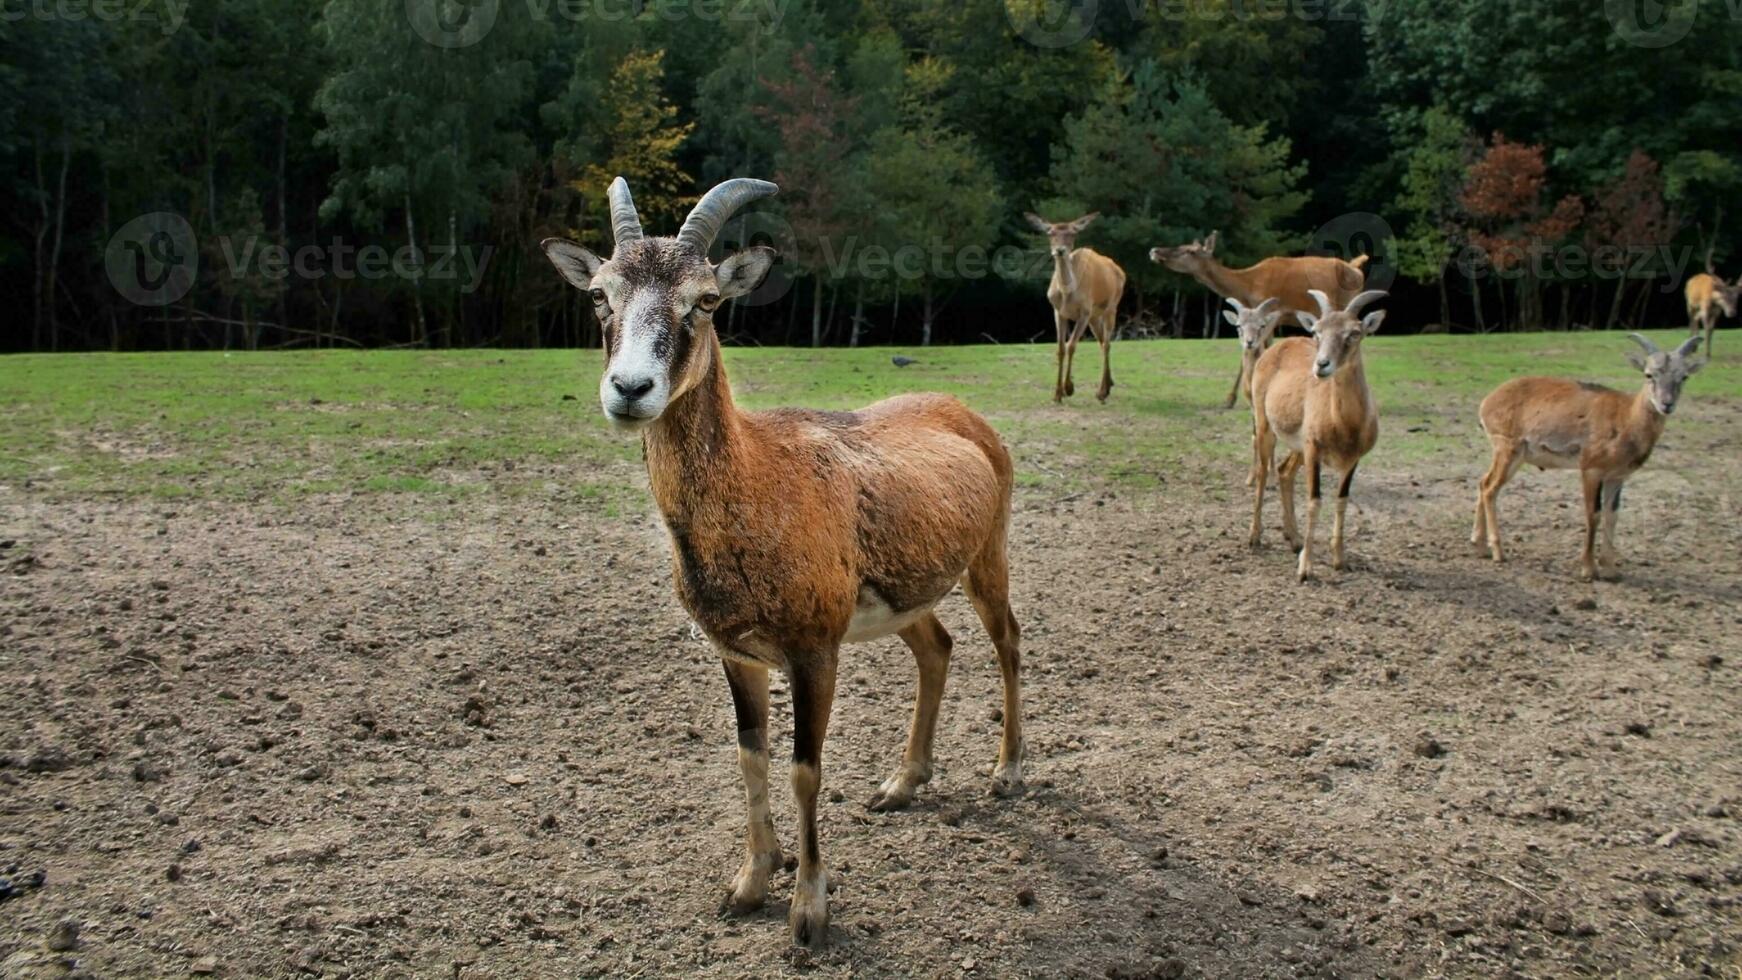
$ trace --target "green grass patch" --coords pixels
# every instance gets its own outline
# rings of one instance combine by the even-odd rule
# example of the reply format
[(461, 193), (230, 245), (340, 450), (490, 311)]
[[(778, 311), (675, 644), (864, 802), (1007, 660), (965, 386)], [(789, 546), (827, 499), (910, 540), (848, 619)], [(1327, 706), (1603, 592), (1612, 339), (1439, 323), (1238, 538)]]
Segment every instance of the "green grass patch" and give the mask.
[[(412, 494), (458, 501), (481, 491), (551, 497), (611, 513), (645, 504), (637, 479), (640, 443), (611, 430), (600, 417), (596, 397), (600, 352), (568, 351), (413, 351), (28, 355), (0, 358), (0, 482), (56, 494), (295, 501), (310, 494)], [(1238, 362), (1233, 340), (1118, 342), (1113, 351), (1114, 394), (1105, 407), (1093, 402), (1100, 352), (1089, 344), (1078, 350), (1078, 394), (1060, 408), (1050, 404), (1055, 358), (1051, 345), (835, 349), (734, 348), (725, 355), (738, 399), (746, 409), (788, 405), (844, 410), (904, 391), (942, 391), (956, 396), (994, 421), (1018, 458), (1020, 486), (1064, 493), (1105, 484), (1159, 490), (1186, 468), (1238, 466), (1249, 454), (1247, 407), (1220, 408)], [(1474, 407), (1499, 382), (1525, 373), (1564, 375), (1632, 389), (1640, 382), (1623, 357), (1632, 344), (1618, 333), (1373, 337), (1366, 346), (1367, 369), (1383, 414), (1380, 448), (1387, 466), (1448, 459), (1463, 464), (1480, 445)], [(1671, 424), (1699, 428), (1721, 424), (1702, 404), (1742, 400), (1742, 360), (1717, 361), (1689, 383), (1689, 412)], [(1655, 331), (1659, 344), (1679, 342), (1680, 330)], [(895, 352), (918, 360), (904, 369), (892, 365)]]

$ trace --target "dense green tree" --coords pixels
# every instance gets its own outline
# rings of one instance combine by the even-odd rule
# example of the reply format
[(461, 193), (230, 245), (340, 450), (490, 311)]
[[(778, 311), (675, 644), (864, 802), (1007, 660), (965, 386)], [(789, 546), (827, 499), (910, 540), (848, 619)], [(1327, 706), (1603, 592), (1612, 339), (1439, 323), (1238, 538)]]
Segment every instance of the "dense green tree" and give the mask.
[(1450, 325), (1451, 317), (1447, 278), (1459, 240), (1459, 204), (1463, 183), (1474, 149), (1474, 137), (1455, 114), (1438, 105), (1412, 120), (1420, 125), (1418, 130), (1399, 135), (1404, 171), (1396, 204), (1397, 215), (1403, 219), (1403, 233), (1386, 248), (1402, 275), (1438, 285), (1441, 324)]
[(937, 289), (992, 274), (989, 245), (994, 239), (1004, 207), (991, 167), (970, 138), (945, 123), (938, 96), (951, 82), (949, 66), (933, 61), (921, 61), (909, 69), (901, 110), (905, 122), (874, 133), (865, 167), (867, 182), (876, 189), (872, 241), (889, 256), (889, 275), (898, 293), (917, 294), (921, 297), (921, 343), (930, 344), (940, 308)]
[(1218, 108), (1200, 79), (1167, 72), (1147, 60), (1128, 75), (1114, 74), (1102, 83), (1100, 97), (1081, 114), (1066, 120), (1063, 137), (1054, 149), (1052, 176), (1055, 199), (1044, 203), (1054, 221), (1075, 217), (1067, 211), (1096, 210), (1102, 214), (1087, 237), (1125, 268), (1130, 288), (1147, 291), (1181, 284), (1178, 277), (1147, 259), (1150, 247), (1175, 244), (1217, 230), (1227, 245), (1224, 253), (1236, 260), (1286, 253), (1300, 241), (1285, 225), (1308, 197), (1298, 188), (1305, 166), (1291, 162), (1287, 140), (1268, 136), (1264, 127), (1238, 126)]

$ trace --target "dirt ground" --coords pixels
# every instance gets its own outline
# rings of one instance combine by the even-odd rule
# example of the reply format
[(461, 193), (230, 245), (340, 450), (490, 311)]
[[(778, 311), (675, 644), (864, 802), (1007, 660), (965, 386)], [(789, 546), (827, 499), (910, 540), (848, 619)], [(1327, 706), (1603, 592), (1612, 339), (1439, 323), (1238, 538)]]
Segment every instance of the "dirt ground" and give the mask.
[[(553, 492), (474, 502), (435, 517), (394, 495), (324, 498), (299, 506), (48, 499), (14, 486), (0, 501), (0, 976), (710, 976), (1742, 976), (1742, 527), (1736, 451), (1686, 441), (1631, 482), (1620, 528), (1624, 580), (1583, 586), (1572, 577), (1580, 520), (1573, 476), (1524, 473), (1501, 501), (1512, 561), (1497, 569), (1466, 543), (1477, 460), (1450, 460), (1439, 470), (1378, 461), (1356, 482), (1347, 569), (1299, 586), (1270, 509), (1264, 549), (1246, 548), (1247, 497), (1236, 472), (1163, 472), (1161, 491), (1020, 492), (1013, 532), (1015, 607), (1024, 629), (1029, 791), (1010, 801), (988, 795), (999, 688), (991, 647), (959, 595), (939, 608), (957, 646), (938, 736), (939, 775), (908, 812), (873, 815), (863, 803), (896, 762), (910, 709), (915, 666), (895, 638), (849, 650), (825, 756), (823, 839), (836, 881), (830, 945), (814, 954), (790, 948), (785, 920), (791, 873), (777, 873), (770, 907), (742, 920), (715, 911), (740, 855), (743, 812), (729, 699), (719, 667), (675, 604), (662, 535), (651, 516), (608, 517)], [(794, 817), (780, 750), (772, 777), (777, 825), (790, 855)], [(776, 729), (790, 733), (789, 704), (776, 684)]]

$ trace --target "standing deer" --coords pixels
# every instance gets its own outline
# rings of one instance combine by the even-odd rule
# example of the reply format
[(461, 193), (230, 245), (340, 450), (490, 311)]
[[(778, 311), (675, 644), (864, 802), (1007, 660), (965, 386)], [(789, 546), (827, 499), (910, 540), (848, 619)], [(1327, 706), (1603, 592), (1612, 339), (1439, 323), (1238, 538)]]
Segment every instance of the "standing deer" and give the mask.
[[(1316, 289), (1308, 291), (1320, 309), (1319, 317), (1297, 310), (1295, 316), (1313, 338), (1286, 338), (1270, 348), (1255, 365), (1252, 395), (1256, 486), (1249, 543), (1259, 546), (1265, 481), (1279, 440), (1289, 452), (1277, 469), (1285, 538), (1299, 550), (1298, 577), (1303, 581), (1311, 576), (1313, 540), (1320, 501), (1321, 468), (1327, 466), (1341, 473), (1331, 540), (1333, 568), (1342, 569), (1345, 509), (1356, 466), (1377, 441), (1378, 416), (1364, 373), (1360, 341), (1382, 325), (1384, 310), (1360, 316), (1363, 306), (1388, 294), (1378, 290), (1359, 293), (1343, 309), (1335, 309), (1326, 293)], [(1293, 506), (1294, 475), (1301, 466), (1307, 468), (1309, 497), (1305, 537), (1297, 535)]]
[(1523, 377), (1503, 383), (1483, 400), (1478, 411), (1481, 423), (1493, 446), (1492, 463), (1480, 483), (1471, 542), (1480, 545), (1485, 534), (1493, 561), (1503, 560), (1495, 500), (1500, 490), (1525, 462), (1543, 468), (1580, 469), (1586, 525), (1580, 579), (1590, 581), (1600, 573), (1594, 553), (1599, 522), (1603, 532), (1602, 576), (1613, 577), (1616, 563), (1613, 535), (1623, 483), (1648, 460), (1664, 428), (1666, 417), (1674, 412), (1685, 380), (1704, 365), (1705, 359), (1693, 360), (1702, 338), (1693, 335), (1672, 352), (1663, 352), (1645, 336), (1636, 333), (1628, 335), (1645, 350), (1645, 358), (1629, 352), (1628, 359), (1645, 377), (1645, 385), (1632, 396), (1599, 385), (1547, 377)]
[(1254, 307), (1247, 307), (1238, 298), (1230, 297), (1225, 300), (1231, 309), (1223, 311), (1223, 316), (1235, 328), (1242, 354), (1242, 371), (1229, 395), (1229, 407), (1233, 404), (1239, 393), (1245, 393), (1250, 403), (1251, 397), (1250, 382), (1252, 371), (1258, 359), (1270, 344), (1284, 311), (1276, 308), (1280, 301), (1275, 297), (1268, 298)]
[(606, 360), (599, 391), (604, 414), (618, 428), (641, 433), (652, 494), (670, 539), (678, 599), (721, 656), (735, 709), (738, 750), (748, 807), (747, 853), (722, 903), (739, 914), (763, 905), (771, 871), (783, 865), (767, 796), (770, 669), (787, 676), (795, 720), (791, 777), (798, 808), (799, 857), (789, 919), (792, 936), (801, 944), (822, 943), (828, 926), (827, 870), (820, 852), (817, 810), (822, 754), (842, 645), (898, 633), (918, 661), (918, 691), (905, 754), (870, 804), (877, 811), (906, 806), (932, 774), (932, 740), (953, 642), (932, 609), (959, 582), (991, 637), (1003, 676), (1003, 735), (992, 787), (1005, 794), (1022, 786), (1019, 628), (1009, 606), (1006, 544), (1013, 480), (1012, 460), (997, 434), (982, 418), (946, 395), (903, 395), (855, 412), (741, 411), (733, 403), (714, 322), (720, 303), (754, 290), (776, 258), (772, 249), (754, 246), (712, 265), (706, 254), (724, 223), (741, 206), (777, 192), (772, 182), (734, 178), (708, 191), (673, 238), (644, 236), (626, 184), (618, 177), (609, 190), (614, 245), (607, 261), (573, 242), (549, 238), (542, 248), (566, 281), (589, 294), (603, 326)]
[[(1365, 254), (1350, 262), (1326, 256), (1272, 257), (1244, 269), (1231, 269), (1214, 258), (1220, 233), (1214, 231), (1205, 239), (1174, 247), (1155, 247), (1149, 252), (1151, 260), (1175, 272), (1188, 275), (1223, 298), (1238, 300), (1247, 307), (1257, 306), (1267, 299), (1278, 299), (1284, 309), (1283, 322), (1301, 325), (1296, 312), (1312, 306), (1310, 292), (1316, 288), (1329, 296), (1333, 307), (1340, 309), (1364, 287)], [(1242, 388), (1250, 385), (1249, 364), (1244, 359), (1224, 406), (1232, 409)]]
[(1072, 248), (1077, 235), (1099, 216), (1096, 211), (1069, 222), (1052, 223), (1029, 211), (1025, 216), (1035, 229), (1047, 235), (1055, 269), (1046, 294), (1055, 314), (1058, 370), (1055, 382), (1054, 403), (1074, 394), (1072, 370), (1076, 348), (1085, 328), (1092, 330), (1101, 348), (1103, 367), (1096, 399), (1104, 404), (1114, 384), (1110, 371), (1110, 345), (1114, 336), (1117, 309), (1125, 288), (1126, 274), (1115, 261), (1089, 248)]
[(1703, 336), (1707, 358), (1712, 357), (1714, 333), (1721, 310), (1723, 316), (1736, 316), (1738, 295), (1742, 295), (1742, 274), (1735, 284), (1727, 284), (1719, 277), (1709, 272), (1689, 277), (1684, 289), (1691, 334)]

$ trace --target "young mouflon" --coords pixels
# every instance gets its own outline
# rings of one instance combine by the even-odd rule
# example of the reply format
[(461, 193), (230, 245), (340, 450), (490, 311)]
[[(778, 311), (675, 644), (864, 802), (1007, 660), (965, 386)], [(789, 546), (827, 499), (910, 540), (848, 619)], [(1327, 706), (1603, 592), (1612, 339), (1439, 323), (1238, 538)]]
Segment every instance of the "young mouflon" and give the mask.
[(735, 708), (739, 758), (747, 799), (747, 852), (726, 893), (724, 908), (742, 914), (765, 903), (771, 873), (783, 864), (768, 801), (769, 671), (786, 675), (794, 712), (792, 784), (799, 811), (797, 874), (789, 918), (793, 938), (808, 945), (823, 941), (828, 923), (827, 873), (819, 845), (817, 803), (841, 645), (898, 633), (920, 667), (918, 692), (905, 754), (870, 802), (874, 811), (904, 807), (932, 776), (932, 739), (953, 643), (932, 608), (959, 583), (991, 637), (1003, 675), (1002, 741), (992, 787), (1007, 794), (1023, 784), (1018, 627), (1009, 605), (1006, 548), (1013, 480), (1012, 460), (997, 434), (979, 415), (943, 395), (900, 395), (855, 412), (738, 410), (731, 395), (714, 320), (721, 303), (754, 290), (776, 257), (768, 247), (748, 248), (713, 264), (707, 252), (733, 212), (778, 190), (765, 180), (733, 179), (714, 187), (698, 202), (675, 237), (645, 236), (625, 182), (619, 177), (609, 189), (614, 249), (607, 260), (570, 241), (549, 238), (542, 247), (565, 280), (589, 294), (603, 326), (605, 353), (599, 400), (612, 424), (641, 434), (653, 498), (669, 535), (678, 599), (721, 657)]
[[(1526, 462), (1544, 469), (1579, 469), (1582, 482), (1586, 530), (1580, 562), (1580, 578), (1611, 577), (1617, 572), (1613, 533), (1624, 481), (1647, 462), (1664, 428), (1666, 417), (1674, 412), (1686, 379), (1704, 365), (1705, 360), (1693, 358), (1702, 338), (1691, 336), (1673, 351), (1663, 352), (1649, 339), (1637, 333), (1628, 335), (1644, 350), (1644, 356), (1629, 352), (1629, 361), (1644, 374), (1645, 384), (1633, 395), (1594, 384), (1550, 377), (1523, 377), (1504, 382), (1480, 403), (1479, 420), (1493, 446), (1492, 462), (1479, 484), (1471, 544), (1487, 543), (1493, 561), (1504, 560), (1495, 502), (1500, 490)], [(1594, 553), (1599, 523), (1603, 533), (1601, 565)]]
[[(1378, 329), (1385, 315), (1383, 310), (1361, 316), (1364, 306), (1387, 295), (1383, 290), (1362, 292), (1337, 309), (1323, 290), (1308, 291), (1320, 309), (1318, 316), (1297, 310), (1295, 316), (1314, 336), (1281, 340), (1260, 357), (1255, 367), (1251, 394), (1254, 417), (1254, 505), (1249, 541), (1254, 548), (1260, 543), (1264, 488), (1278, 442), (1288, 451), (1277, 469), (1285, 538), (1299, 550), (1298, 577), (1304, 581), (1312, 575), (1312, 544), (1321, 496), (1321, 469), (1327, 467), (1340, 474), (1331, 542), (1331, 567), (1342, 569), (1345, 508), (1357, 465), (1377, 442), (1379, 417), (1365, 378), (1361, 346), (1362, 338)], [(1303, 465), (1307, 471), (1309, 496), (1305, 536), (1297, 535), (1293, 504), (1294, 475)]]

